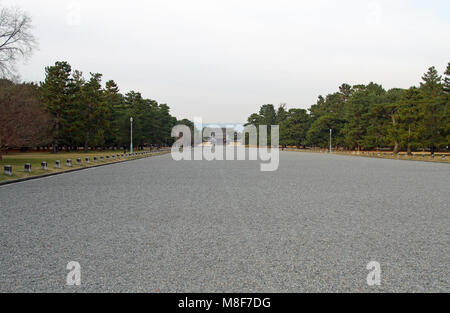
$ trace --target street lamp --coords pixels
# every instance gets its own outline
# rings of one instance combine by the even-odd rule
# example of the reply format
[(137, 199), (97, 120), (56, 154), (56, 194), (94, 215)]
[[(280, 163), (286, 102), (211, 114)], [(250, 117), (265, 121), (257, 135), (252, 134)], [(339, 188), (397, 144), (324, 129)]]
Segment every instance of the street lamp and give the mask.
[(133, 119), (134, 118), (130, 117), (131, 129), (131, 137), (130, 150), (130, 154), (133, 154)]
[(332, 152), (332, 129), (330, 129), (330, 145), (329, 150), (331, 154)]

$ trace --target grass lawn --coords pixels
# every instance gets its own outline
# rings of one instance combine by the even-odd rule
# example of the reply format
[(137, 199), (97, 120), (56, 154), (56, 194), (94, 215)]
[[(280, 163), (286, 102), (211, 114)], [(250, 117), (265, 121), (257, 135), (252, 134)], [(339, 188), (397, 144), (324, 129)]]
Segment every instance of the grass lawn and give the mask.
[[(450, 163), (450, 153), (436, 153), (434, 159), (429, 152), (414, 152), (412, 156), (408, 156), (406, 152), (401, 152), (397, 155), (392, 155), (391, 156), (392, 152), (366, 152), (360, 151), (359, 153), (355, 151), (333, 151), (333, 154), (346, 155), (358, 156), (363, 157), (382, 158), (387, 159), (408, 160), (419, 161), (433, 162)], [(324, 150), (319, 150), (295, 149), (287, 148), (286, 151), (304, 152), (327, 153), (329, 152)], [(443, 155), (445, 158), (443, 159)]]
[[(142, 155), (136, 155), (128, 158), (112, 159), (112, 155), (122, 154), (124, 152), (116, 150), (117, 151), (89, 151), (88, 153), (76, 152), (60, 152), (56, 154), (46, 152), (14, 153), (3, 155), (3, 159), (0, 163), (0, 183), (2, 182), (20, 179), (35, 176), (39, 176), (47, 174), (94, 166), (102, 164), (113, 163), (125, 160), (136, 159), (167, 153), (164, 151), (152, 152), (152, 154)], [(4, 174), (4, 165), (11, 165), (13, 169), (13, 175), (11, 176)], [(24, 167), (25, 163), (30, 163), (32, 166), (32, 173), (25, 172)], [(41, 169), (41, 162), (47, 161), (48, 170)], [(61, 168), (59, 169), (55, 167), (55, 161), (60, 160)], [(66, 162), (69, 158), (72, 162), (72, 167), (66, 166)], [(77, 158), (81, 158), (82, 162), (80, 166), (77, 163)], [(90, 162), (88, 165), (85, 160), (88, 156), (90, 158)], [(104, 156), (104, 162), (100, 161), (100, 156)], [(110, 159), (106, 160), (106, 155), (110, 155)], [(97, 157), (97, 162), (94, 162), (94, 157)], [(141, 151), (136, 151), (136, 153), (143, 152)]]

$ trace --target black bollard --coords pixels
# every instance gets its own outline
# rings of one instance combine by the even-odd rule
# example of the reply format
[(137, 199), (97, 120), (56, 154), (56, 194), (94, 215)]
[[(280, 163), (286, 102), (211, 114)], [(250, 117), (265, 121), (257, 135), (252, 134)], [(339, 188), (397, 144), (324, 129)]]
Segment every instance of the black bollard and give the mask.
[(26, 163), (24, 166), (25, 173), (26, 172), (31, 173), (32, 170), (31, 169), (32, 167), (30, 163)]
[(12, 166), (10, 165), (5, 165), (4, 168), (4, 174), (7, 175), (12, 176)]

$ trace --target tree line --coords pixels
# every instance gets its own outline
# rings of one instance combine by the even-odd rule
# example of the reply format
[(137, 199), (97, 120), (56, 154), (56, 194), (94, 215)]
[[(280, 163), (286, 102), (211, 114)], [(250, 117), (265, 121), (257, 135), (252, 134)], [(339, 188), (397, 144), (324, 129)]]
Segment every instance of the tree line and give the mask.
[(263, 105), (258, 112), (248, 116), (247, 125), (280, 125), (280, 144), (284, 146), (311, 147), (328, 148), (331, 128), (333, 146), (341, 149), (356, 150), (393, 149), (395, 154), (404, 149), (410, 153), (414, 150), (429, 150), (433, 153), (437, 150), (447, 149), (450, 141), (450, 62), (443, 76), (440, 76), (435, 67), (431, 67), (423, 76), (419, 86), (415, 86), (408, 89), (394, 88), (386, 91), (381, 85), (372, 82), (367, 85), (356, 85), (342, 84), (337, 91), (324, 97), (319, 95), (317, 102), (307, 110), (294, 108), (287, 110), (285, 104), (280, 105), (277, 110), (272, 104)]
[(72, 150), (82, 146), (86, 152), (92, 147), (114, 147), (121, 148), (130, 144), (130, 117), (133, 117), (133, 145), (137, 147), (146, 145), (170, 145), (173, 141), (171, 134), (172, 127), (178, 123), (190, 126), (191, 122), (187, 120), (178, 121), (171, 113), (168, 104), (160, 104), (154, 100), (144, 98), (139, 92), (131, 91), (125, 94), (120, 93), (118, 85), (111, 79), (102, 85), (102, 74), (92, 72), (86, 79), (81, 71), (75, 70), (66, 62), (62, 61), (45, 68), (45, 80), (39, 84), (27, 83), (15, 83), (6, 79), (0, 80), (0, 145), (4, 149), (14, 147), (51, 147), (55, 153), (63, 147), (67, 150)]

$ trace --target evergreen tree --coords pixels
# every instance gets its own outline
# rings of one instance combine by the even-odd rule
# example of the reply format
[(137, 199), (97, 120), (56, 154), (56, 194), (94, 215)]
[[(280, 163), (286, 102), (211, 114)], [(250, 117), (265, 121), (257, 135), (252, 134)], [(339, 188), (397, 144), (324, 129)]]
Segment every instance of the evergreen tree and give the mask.
[(66, 62), (56, 62), (54, 66), (46, 67), (45, 70), (46, 76), (44, 81), (40, 87), (41, 100), (44, 105), (53, 118), (52, 122), (53, 150), (56, 154), (59, 148), (59, 141), (62, 136), (63, 128), (62, 130), (62, 125), (68, 117), (68, 105), (70, 101), (71, 81), (70, 77), (71, 73), (71, 66)]
[(365, 117), (368, 119), (368, 126), (366, 135), (364, 138), (364, 146), (368, 148), (392, 146), (394, 147), (394, 153), (397, 154), (399, 150), (399, 121), (398, 102), (404, 93), (402, 89), (395, 88), (388, 91), (382, 101), (374, 104), (369, 110)]
[(88, 153), (89, 145), (91, 143), (97, 146), (103, 146), (105, 141), (104, 140), (105, 130), (108, 126), (108, 119), (107, 121), (108, 110), (101, 84), (102, 75), (98, 73), (91, 73), (91, 78), (86, 82), (82, 88), (82, 102), (79, 108), (79, 120), (83, 122), (84, 136), (83, 135), (84, 143), (84, 151)]
[(377, 103), (381, 103), (383, 97), (385, 93), (384, 89), (379, 85), (372, 83), (366, 86), (359, 85), (354, 87), (355, 92), (349, 99), (346, 106), (345, 118), (347, 122), (345, 128), (345, 140), (348, 147), (352, 149), (356, 148), (358, 152), (365, 143), (364, 138), (366, 136), (368, 127), (368, 113), (371, 109), (371, 107)]
[(450, 142), (450, 64), (449, 62), (444, 75), (444, 83), (443, 90), (442, 94), (440, 98), (440, 102), (442, 103), (443, 109), (443, 113), (441, 125), (442, 125), (442, 143), (441, 147), (448, 147)]
[(448, 63), (446, 70), (447, 71), (443, 74), (445, 75), (444, 80), (444, 85), (443, 89), (445, 93), (449, 94), (450, 92), (450, 63)]
[(433, 155), (436, 149), (446, 144), (445, 132), (446, 124), (445, 126), (446, 120), (442, 118), (445, 114), (446, 108), (446, 103), (442, 101), (443, 86), (442, 82), (442, 78), (434, 67), (430, 67), (422, 78), (423, 82), (420, 83), (420, 89), (422, 93), (422, 100), (420, 104), (420, 134), (419, 139), (423, 146), (424, 147), (429, 147)]
[(307, 132), (306, 139), (306, 143), (313, 147), (317, 147), (326, 148), (329, 146), (330, 134), (330, 129), (332, 129), (333, 135), (332, 134), (333, 142), (333, 146), (345, 146), (345, 143), (343, 135), (343, 131), (345, 123), (345, 120), (339, 117), (335, 114), (327, 114), (321, 116), (312, 123)]
[(280, 105), (277, 110), (276, 115), (275, 121), (275, 125), (279, 125), (288, 117), (288, 113), (286, 109), (286, 104), (280, 104)]
[(123, 124), (123, 119), (126, 118), (126, 109), (124, 104), (123, 97), (120, 93), (119, 86), (112, 80), (108, 80), (105, 85), (104, 93), (106, 109), (106, 118), (108, 122), (108, 126), (105, 130), (105, 144), (110, 147), (113, 146), (117, 147), (124, 143), (124, 139), (120, 132), (120, 125)]
[(306, 145), (306, 137), (309, 126), (309, 116), (306, 110), (302, 109), (290, 109), (287, 113), (286, 118), (281, 122), (280, 127), (280, 144), (290, 146), (301, 146)]
[(71, 81), (69, 85), (70, 90), (69, 95), (69, 100), (67, 104), (66, 113), (66, 117), (63, 121), (63, 128), (64, 130), (62, 140), (65, 144), (74, 147), (76, 150), (78, 146), (83, 145), (84, 131), (84, 126), (83, 121), (80, 115), (80, 107), (84, 106), (85, 100), (82, 94), (84, 86), (86, 82), (81, 71), (74, 70), (72, 76)]
[(406, 147), (408, 155), (411, 155), (413, 146), (417, 146), (417, 140), (419, 137), (420, 132), (419, 131), (420, 116), (419, 112), (420, 108), (419, 104), (422, 102), (422, 94), (418, 88), (412, 87), (404, 92), (401, 98), (398, 102), (398, 120), (399, 124), (398, 131), (398, 136), (400, 143), (401, 147)]

